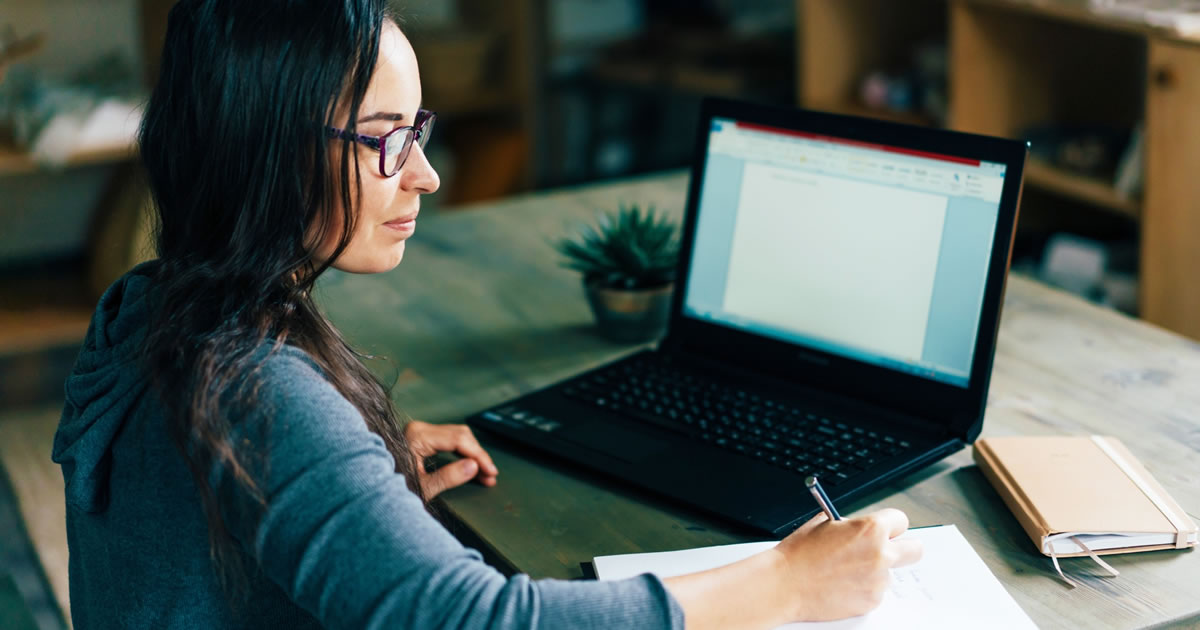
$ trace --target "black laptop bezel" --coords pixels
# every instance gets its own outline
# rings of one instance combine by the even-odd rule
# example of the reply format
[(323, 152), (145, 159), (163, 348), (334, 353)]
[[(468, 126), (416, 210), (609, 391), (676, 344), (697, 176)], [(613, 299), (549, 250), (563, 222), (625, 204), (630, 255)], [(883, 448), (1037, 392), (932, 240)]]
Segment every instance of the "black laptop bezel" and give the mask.
[[(664, 349), (708, 357), (804, 385), (844, 395), (928, 421), (932, 432), (971, 443), (981, 430), (1019, 204), (1027, 145), (1019, 141), (912, 126), (850, 116), (709, 98), (702, 105), (693, 160), (668, 335), (661, 344)], [(964, 387), (928, 379), (807, 347), (737, 330), (684, 315), (683, 305), (690, 279), (688, 275), (707, 160), (708, 143), (714, 117), (938, 154), (1003, 163), (1006, 169), (968, 386)]]

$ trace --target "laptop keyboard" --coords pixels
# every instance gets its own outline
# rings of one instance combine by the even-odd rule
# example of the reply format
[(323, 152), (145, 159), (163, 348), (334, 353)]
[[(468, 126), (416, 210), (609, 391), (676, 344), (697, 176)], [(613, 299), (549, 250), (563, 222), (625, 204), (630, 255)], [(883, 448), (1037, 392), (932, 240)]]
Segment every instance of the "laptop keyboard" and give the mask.
[(736, 387), (727, 386), (646, 355), (585, 376), (565, 384), (560, 391), (566, 396), (601, 409), (605, 409), (804, 475), (817, 475), (825, 485), (837, 485), (881, 461), (900, 455), (911, 446), (909, 442), (888, 434), (855, 426), (831, 416), (782, 403)]

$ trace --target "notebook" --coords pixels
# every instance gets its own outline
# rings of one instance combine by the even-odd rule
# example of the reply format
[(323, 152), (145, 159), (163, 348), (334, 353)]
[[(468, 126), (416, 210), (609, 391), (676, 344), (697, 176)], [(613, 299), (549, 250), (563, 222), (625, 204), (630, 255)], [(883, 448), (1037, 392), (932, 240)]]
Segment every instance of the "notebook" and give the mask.
[(1099, 436), (1045, 436), (1041, 437), (993, 437), (979, 440), (974, 447), (974, 459), (1041, 552), (1052, 557), (1090, 555), (1089, 550), (1099, 555), (1189, 547), (1197, 544), (1197, 526), (1122, 443), (1115, 438)]
[[(866, 615), (832, 622), (814, 622), (789, 624), (781, 627), (786, 629), (861, 630), (885, 629), (892, 630), (916, 629), (929, 630), (960, 628), (1010, 630), (1033, 629), (1037, 627), (995, 577), (954, 525), (910, 529), (904, 536), (921, 540), (924, 546), (923, 558), (914, 565), (892, 570), (893, 583), (880, 606)], [(680, 551), (595, 557), (593, 565), (598, 578), (606, 580), (622, 579), (651, 572), (663, 578), (720, 567), (772, 548), (778, 542), (769, 541), (692, 549)]]

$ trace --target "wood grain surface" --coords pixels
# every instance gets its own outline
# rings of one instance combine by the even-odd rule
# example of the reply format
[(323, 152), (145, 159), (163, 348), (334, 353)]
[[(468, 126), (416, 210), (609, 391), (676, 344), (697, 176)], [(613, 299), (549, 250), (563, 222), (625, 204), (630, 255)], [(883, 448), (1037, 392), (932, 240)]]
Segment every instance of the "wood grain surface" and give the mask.
[[(532, 195), (421, 217), (400, 268), (374, 277), (332, 273), (320, 284), (320, 301), (354, 344), (380, 357), (368, 363), (395, 386), (394, 399), (410, 416), (436, 422), (458, 421), (475, 411), (596, 365), (635, 349), (606, 342), (594, 332), (577, 275), (560, 267), (548, 240), (622, 201), (650, 203), (681, 216), (686, 190), (686, 174), (673, 174)], [(1200, 518), (1200, 344), (1014, 276), (1009, 282), (983, 435), (1104, 434), (1120, 438), (1191, 516)], [(1087, 559), (1067, 559), (1063, 566), (1082, 586), (1072, 590), (1056, 577), (1048, 559), (1040, 554), (964, 451), (843, 508), (859, 514), (890, 505), (907, 511), (914, 526), (954, 522), (1030, 616), (1043, 628), (1134, 628), (1166, 624), (1189, 627), (1200, 619), (1200, 553), (1169, 551), (1110, 556), (1121, 577), (1107, 578)], [(469, 485), (446, 493), (443, 506), (466, 538), (481, 546), (493, 561), (535, 577), (580, 578), (579, 563), (604, 554), (666, 550), (751, 540), (755, 537), (633, 489), (518, 448), (485, 441), (501, 471), (496, 488)]]

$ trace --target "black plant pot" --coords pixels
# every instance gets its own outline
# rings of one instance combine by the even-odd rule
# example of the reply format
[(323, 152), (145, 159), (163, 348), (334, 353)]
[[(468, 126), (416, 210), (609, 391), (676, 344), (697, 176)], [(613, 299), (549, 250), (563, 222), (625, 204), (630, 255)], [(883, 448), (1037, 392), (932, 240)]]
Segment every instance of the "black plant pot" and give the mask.
[(610, 340), (623, 343), (639, 343), (655, 340), (664, 334), (669, 317), (673, 284), (655, 288), (630, 290), (608, 288), (590, 284), (585, 280), (583, 284), (584, 290), (601, 334)]

